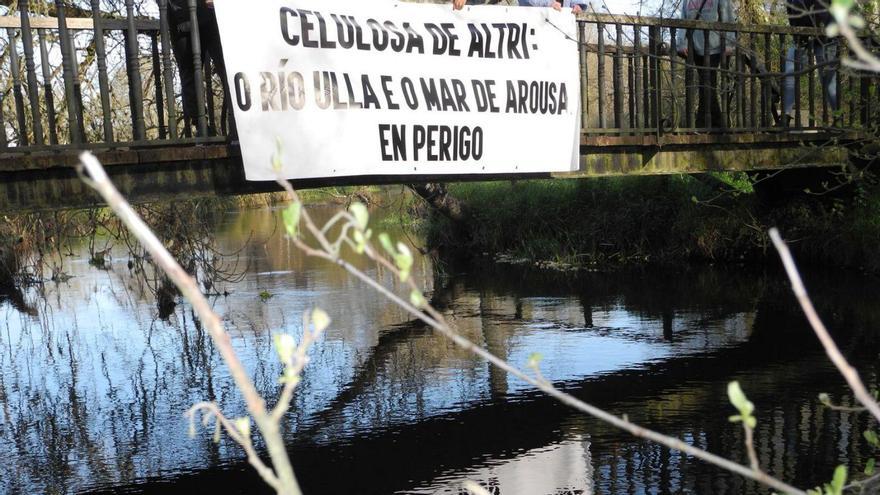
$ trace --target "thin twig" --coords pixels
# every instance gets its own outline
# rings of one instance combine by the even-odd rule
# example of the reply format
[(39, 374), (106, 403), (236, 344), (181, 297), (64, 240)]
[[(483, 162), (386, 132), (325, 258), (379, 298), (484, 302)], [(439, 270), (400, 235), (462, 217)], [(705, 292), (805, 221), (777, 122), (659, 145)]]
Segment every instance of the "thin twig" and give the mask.
[[(248, 410), (265, 441), (273, 465), (275, 478), (264, 478), (267, 483), (279, 486), (278, 493), (288, 495), (300, 495), (301, 491), (296, 480), (281, 434), (279, 426), (268, 413), (264, 400), (259, 394), (235, 352), (230, 339), (218, 315), (214, 312), (195, 281), (178, 263), (117, 190), (96, 158), (89, 152), (81, 154), (78, 170), (87, 184), (96, 190), (152, 256), (157, 265), (165, 272), (191, 304), (202, 323), (207, 328), (237, 387), (244, 397)], [(268, 473), (258, 472), (262, 476)]]
[(810, 325), (820, 341), (829, 358), (854, 392), (856, 399), (880, 422), (880, 407), (868, 391), (855, 369), (847, 361), (833, 340), (824, 324), (818, 315), (806, 290), (789, 249), (779, 234), (778, 230), (774, 228), (769, 231), (770, 238), (779, 253), (786, 271), (791, 282), (793, 291)]
[[(509, 374), (530, 384), (548, 395), (573, 408), (630, 433), (634, 436), (647, 439), (672, 449), (677, 450), (785, 493), (796, 495), (807, 495), (803, 491), (756, 469), (747, 467), (684, 442), (680, 440), (640, 426), (581, 400), (556, 388), (552, 383), (530, 375), (468, 340), (449, 325), (440, 313), (427, 304), (420, 308), (398, 296), (351, 264), (341, 259), (336, 252), (329, 252), (311, 247), (298, 237), (292, 240), (306, 255), (322, 258), (334, 263), (379, 292), (396, 304), (446, 337), (459, 347), (474, 354)], [(318, 243), (326, 247), (330, 244), (304, 208), (301, 213), (301, 219)], [(381, 255), (367, 243), (366, 255), (398, 276), (400, 272), (396, 266)], [(300, 202), (299, 197), (288, 181), (282, 179), (277, 182), (289, 193), (292, 202)], [(411, 275), (407, 280), (409, 288), (420, 290)]]

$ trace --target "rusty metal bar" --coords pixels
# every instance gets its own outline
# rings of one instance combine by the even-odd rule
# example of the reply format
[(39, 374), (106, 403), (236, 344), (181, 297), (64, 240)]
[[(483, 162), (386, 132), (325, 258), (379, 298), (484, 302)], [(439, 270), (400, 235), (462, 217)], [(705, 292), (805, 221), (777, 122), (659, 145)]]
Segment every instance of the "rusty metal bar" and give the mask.
[(155, 30), (149, 33), (151, 41), (153, 69), (153, 74), (155, 93), (155, 102), (157, 115), (157, 119), (159, 139), (167, 139), (167, 129), (165, 123), (165, 113), (163, 96), (162, 75), (162, 71), (158, 43), (158, 34)]
[(103, 118), (103, 131), (104, 141), (109, 143), (114, 141), (114, 137), (112, 121), (112, 110), (110, 100), (110, 92), (107, 68), (103, 21), (100, 14), (100, 0), (91, 0), (92, 16), (93, 14), (94, 37), (98, 70), (99, 89), (101, 101)]
[(47, 46), (45, 29), (38, 29), (38, 35), (40, 46), (41, 68), (43, 82), (43, 86), (48, 124), (49, 143), (53, 145), (58, 145), (57, 122), (53, 86)]
[(758, 83), (756, 75), (758, 71), (757, 64), (757, 53), (755, 36), (749, 36), (750, 70), (750, 82), (749, 86), (750, 94), (749, 99), (750, 121), (751, 127), (754, 129), (758, 129), (759, 121), (757, 117), (757, 89)]
[(35, 145), (42, 145), (45, 143), (44, 139), (42, 121), (39, 102), (39, 85), (37, 80), (33, 41), (33, 33), (28, 18), (29, 0), (19, 0), (19, 8), (22, 27), (22, 39), (26, 73), (28, 96), (31, 109), (32, 125)]
[(208, 135), (215, 136), (218, 134), (217, 129), (214, 102), (213, 77), (212, 69), (213, 61), (209, 58), (206, 57), (204, 62), (205, 84), (205, 90), (207, 110), (208, 126)]
[[(673, 100), (670, 107), (671, 109), (671, 118), (675, 118), (678, 107), (676, 94), (677, 90), (676, 81), (678, 49), (677, 44), (677, 33), (676, 28), (670, 28), (670, 46), (669, 50), (670, 68), (670, 89)], [(671, 126), (674, 128), (680, 124), (677, 122), (671, 122)]]
[(662, 55), (661, 50), (661, 28), (658, 26), (650, 26), (649, 33), (653, 46), (651, 50), (652, 58), (652, 102), (653, 124), (658, 134), (662, 131), (661, 117), (662, 113), (661, 90), (662, 92), (662, 79), (660, 75), (661, 69), (661, 59)]
[[(623, 102), (623, 98), (621, 86), (622, 70), (621, 66), (622, 62), (621, 58), (624, 56), (620, 50), (616, 50), (612, 60), (613, 64), (612, 68), (613, 76), (612, 82), (613, 86), (613, 96), (614, 124), (616, 128), (621, 129), (624, 127), (622, 110)], [(616, 39), (617, 48), (623, 46), (622, 25), (615, 25)]]
[[(581, 129), (589, 127), (589, 96), (588, 89), (589, 83), (587, 66), (586, 35), (586, 22), (578, 22), (578, 41), (580, 68), (580, 84), (581, 106), (582, 110), (581, 115)], [(231, 94), (226, 97), (231, 99)]]
[(628, 87), (627, 95), (628, 113), (629, 115), (628, 124), (632, 134), (635, 134), (636, 122), (635, 101), (636, 95), (634, 71), (634, 64), (633, 59), (636, 55), (630, 54), (625, 57), (627, 68), (627, 89)]
[(71, 143), (78, 144), (82, 142), (83, 138), (79, 122), (82, 113), (78, 107), (78, 101), (76, 97), (75, 86), (75, 62), (71, 57), (72, 53), (71, 46), (73, 42), (67, 27), (65, 7), (63, 1), (57, 0), (55, 2), (58, 19), (59, 36), (62, 59), (62, 68), (65, 90), (65, 99), (67, 107), (69, 134)]
[(159, 0), (160, 18), (160, 31), (162, 51), (163, 76), (165, 84), (165, 98), (167, 106), (168, 120), (168, 131), (170, 139), (178, 139), (177, 124), (177, 116), (173, 80), (173, 67), (170, 48), (171, 47), (169, 21), (167, 9), (168, 0)]
[(12, 78), (13, 78), (13, 94), (15, 106), (15, 110), (18, 126), (19, 146), (29, 146), (30, 144), (27, 126), (20, 70), (20, 61), (18, 52), (17, 52), (15, 32), (11, 29), (8, 30), (9, 40), (9, 48)]
[(814, 68), (816, 67), (814, 55), (814, 51), (811, 49), (807, 53), (810, 70), (808, 74), (808, 124), (810, 128), (815, 128), (816, 124), (815, 115), (816, 115), (815, 102), (815, 78), (817, 70)]
[[(761, 94), (761, 127), (766, 129), (769, 125), (770, 107), (772, 97), (772, 91), (771, 80), (765, 76), (760, 78)], [(764, 48), (765, 72), (771, 72), (771, 49), (772, 41), (770, 33), (764, 33)]]
[(634, 66), (634, 86), (632, 90), (634, 94), (634, 110), (635, 114), (634, 123), (634, 128), (640, 130), (644, 129), (643, 120), (642, 98), (640, 94), (642, 90), (642, 72), (640, 52), (641, 52), (641, 28), (637, 25), (633, 25), (633, 34), (634, 54), (632, 58)]
[(688, 31), (686, 35), (687, 47), (687, 52), (685, 68), (685, 100), (686, 128), (694, 128), (694, 94), (695, 52), (695, 45), (693, 39), (693, 31)]
[[(786, 47), (786, 34), (779, 34), (779, 70), (784, 73), (786, 69), (786, 55), (788, 51)], [(788, 116), (784, 112), (784, 103), (786, 79), (785, 77), (779, 77), (780, 84), (780, 88), (782, 92), (782, 106), (780, 110), (783, 127), (787, 127), (790, 125)]]
[(703, 43), (702, 66), (700, 70), (700, 81), (702, 94), (703, 120), (703, 127), (712, 128), (713, 126), (711, 118), (711, 98), (712, 92), (710, 72), (710, 63), (709, 42), (710, 34), (708, 30), (702, 29)]
[(197, 112), (196, 116), (198, 133), (199, 137), (207, 137), (207, 123), (205, 111), (206, 102), (205, 95), (205, 84), (203, 79), (202, 52), (197, 11), (197, 0), (188, 0), (191, 28), (190, 33), (193, 55), (193, 67)]
[(6, 128), (3, 109), (4, 99), (3, 91), (0, 91), (0, 148), (7, 148), (8, 144), (7, 139)]
[(126, 56), (129, 61), (129, 75), (128, 79), (131, 97), (130, 104), (132, 114), (134, 141), (145, 140), (145, 130), (143, 96), (143, 85), (140, 70), (140, 63), (138, 37), (138, 33), (134, 16), (134, 5), (133, 0), (125, 0), (126, 9), (128, 24), (126, 34), (126, 45), (127, 47)]
[[(722, 81), (726, 74), (722, 72), (714, 79), (718, 82), (717, 93), (721, 101), (719, 103), (722, 115), (722, 122), (726, 128), (728, 120), (729, 110), (729, 99), (725, 93), (722, 93), (721, 89), (724, 88)], [(720, 50), (720, 56), (719, 67), (724, 70), (728, 70), (728, 58), (726, 54), (727, 48), (727, 42), (725, 32), (719, 32)], [(719, 123), (713, 123), (713, 127), (720, 127)]]
[(599, 127), (604, 129), (606, 126), (604, 103), (604, 91), (605, 69), (605, 52), (604, 25), (598, 22), (597, 27), (598, 37), (597, 41), (598, 45), (597, 85)]

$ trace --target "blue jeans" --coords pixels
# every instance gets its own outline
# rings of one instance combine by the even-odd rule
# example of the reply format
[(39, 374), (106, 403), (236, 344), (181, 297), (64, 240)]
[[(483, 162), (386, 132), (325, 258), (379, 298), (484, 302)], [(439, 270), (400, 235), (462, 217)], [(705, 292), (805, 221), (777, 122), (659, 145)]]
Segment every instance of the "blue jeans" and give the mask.
[[(820, 79), (827, 102), (832, 112), (838, 110), (837, 78), (836, 61), (838, 57), (838, 44), (836, 40), (822, 39), (810, 39), (806, 44), (801, 46), (800, 53), (800, 66), (802, 70), (809, 67), (809, 51), (813, 52), (816, 64), (819, 68)], [(795, 76), (786, 76), (784, 83), (783, 113), (790, 115), (795, 105)], [(785, 61), (785, 73), (789, 74), (795, 71), (796, 48), (793, 46), (788, 49)]]

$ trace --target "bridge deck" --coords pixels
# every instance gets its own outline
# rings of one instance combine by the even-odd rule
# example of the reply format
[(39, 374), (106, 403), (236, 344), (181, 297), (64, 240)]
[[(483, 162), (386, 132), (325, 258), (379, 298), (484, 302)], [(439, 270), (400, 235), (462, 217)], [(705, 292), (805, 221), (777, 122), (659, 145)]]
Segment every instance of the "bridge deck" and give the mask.
[[(786, 67), (786, 52), (822, 35), (819, 30), (781, 26), (754, 26), (597, 14), (578, 15), (582, 111), (581, 170), (556, 177), (703, 172), (713, 170), (754, 170), (796, 166), (824, 166), (845, 164), (847, 148), (856, 145), (877, 122), (879, 93), (876, 74), (861, 73), (841, 66), (816, 64), (811, 49), (793, 58), (794, 67)], [(138, 17), (130, 1), (126, 14), (78, 11), (70, 18), (60, 2), (51, 18), (27, 13), (27, 2), (19, 2), (20, 15), (0, 17), (0, 188), (0, 208), (72, 206), (93, 202), (93, 196), (82, 188), (72, 169), (79, 149), (94, 149), (130, 195), (143, 200), (162, 194), (230, 194), (269, 190), (273, 185), (244, 182), (238, 147), (225, 144), (222, 85), (208, 63), (195, 88), (206, 104), (192, 128), (183, 123), (178, 81), (164, 8), (157, 19)], [(693, 38), (713, 31), (731, 33), (735, 41), (716, 68), (694, 59)], [(440, 177), (391, 177), (378, 175), (300, 182), (299, 186), (436, 180)], [(723, 121), (710, 123), (709, 112), (696, 115), (698, 100), (711, 97), (710, 88), (716, 87)], [(795, 91), (794, 120), (781, 119), (781, 94), (787, 80)], [(840, 100), (836, 110), (822, 86), (822, 72), (835, 78), (833, 85)], [(684, 30), (690, 49), (687, 59), (677, 56), (680, 31)], [(444, 176), (442, 180), (471, 180), (487, 176)], [(786, 69), (795, 71), (797, 77), (786, 78)], [(205, 138), (186, 137), (196, 132)], [(848, 53), (840, 41), (840, 54)], [(706, 83), (716, 76), (718, 85)]]

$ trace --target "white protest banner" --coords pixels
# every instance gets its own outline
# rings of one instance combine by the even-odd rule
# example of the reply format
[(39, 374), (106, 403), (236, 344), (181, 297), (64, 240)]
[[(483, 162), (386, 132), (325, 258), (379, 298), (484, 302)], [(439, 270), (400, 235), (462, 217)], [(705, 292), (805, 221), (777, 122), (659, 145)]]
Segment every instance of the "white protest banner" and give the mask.
[(377, 0), (322, 1), (316, 0), (214, 0), (247, 180), (275, 180), (279, 174), (273, 168), (273, 156), (280, 150), (280, 175), (288, 179), (368, 175), (489, 174), (565, 171), (576, 169), (580, 113), (578, 52), (575, 20), (571, 12), (541, 8), (481, 6), (453, 12), (451, 5), (419, 4)]

